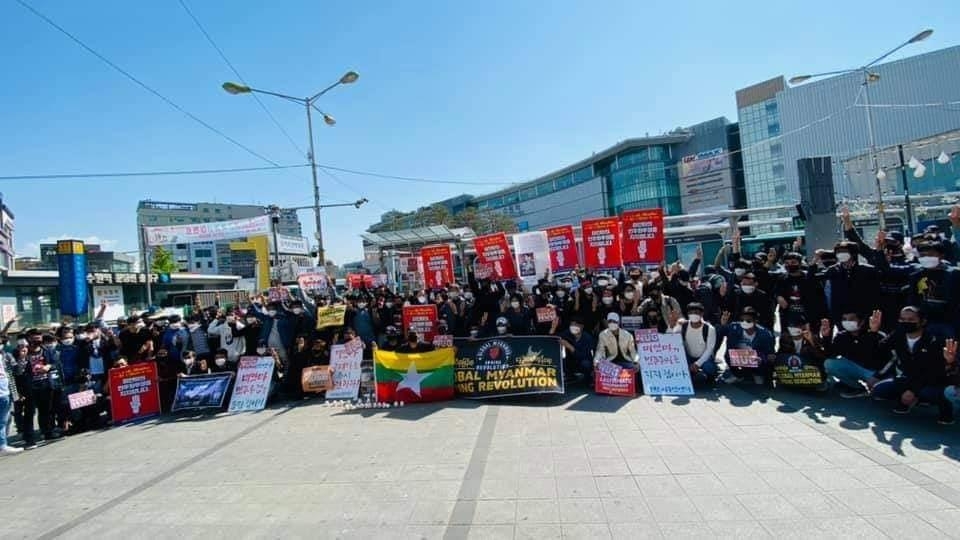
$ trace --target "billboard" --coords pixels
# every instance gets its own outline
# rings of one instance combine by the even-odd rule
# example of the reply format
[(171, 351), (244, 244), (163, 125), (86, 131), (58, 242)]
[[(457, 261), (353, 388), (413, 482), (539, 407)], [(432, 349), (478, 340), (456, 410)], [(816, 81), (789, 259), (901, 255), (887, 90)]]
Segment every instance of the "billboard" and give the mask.
[(716, 148), (709, 151), (701, 152), (695, 155), (686, 156), (681, 159), (679, 170), (679, 183), (682, 209), (684, 213), (700, 212), (721, 209), (727, 209), (733, 207), (733, 179), (727, 152), (722, 148)]

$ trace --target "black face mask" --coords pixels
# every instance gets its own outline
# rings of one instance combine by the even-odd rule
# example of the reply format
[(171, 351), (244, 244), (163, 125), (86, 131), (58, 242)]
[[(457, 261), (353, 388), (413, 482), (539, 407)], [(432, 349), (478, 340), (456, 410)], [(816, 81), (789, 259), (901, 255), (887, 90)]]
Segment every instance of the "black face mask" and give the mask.
[(920, 328), (919, 323), (910, 321), (898, 321), (898, 329), (905, 333), (913, 333), (917, 332)]
[(787, 272), (792, 274), (800, 272), (800, 266), (798, 265), (786, 265), (785, 267)]

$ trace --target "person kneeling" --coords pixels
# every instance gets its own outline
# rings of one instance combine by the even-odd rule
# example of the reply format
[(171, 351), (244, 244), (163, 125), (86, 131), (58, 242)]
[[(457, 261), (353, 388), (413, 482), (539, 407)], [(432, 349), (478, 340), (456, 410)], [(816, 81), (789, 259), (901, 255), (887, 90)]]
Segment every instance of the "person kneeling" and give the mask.
[(691, 302), (686, 306), (687, 320), (680, 323), (670, 330), (671, 333), (679, 333), (682, 337), (693, 384), (698, 385), (710, 384), (714, 382), (718, 371), (715, 355), (717, 339), (717, 331), (710, 323), (703, 320), (704, 306), (697, 302)]

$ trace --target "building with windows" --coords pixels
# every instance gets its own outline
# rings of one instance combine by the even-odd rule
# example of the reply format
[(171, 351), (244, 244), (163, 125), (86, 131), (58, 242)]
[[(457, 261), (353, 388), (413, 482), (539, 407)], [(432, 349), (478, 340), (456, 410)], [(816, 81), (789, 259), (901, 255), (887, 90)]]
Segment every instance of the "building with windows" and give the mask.
[(14, 216), (3, 200), (2, 194), (0, 194), (0, 269), (8, 270), (14, 268), (15, 251), (14, 246)]
[[(84, 243), (84, 247), (87, 263), (88, 272), (104, 272), (129, 273), (136, 270), (136, 262), (134, 257), (123, 253), (102, 250), (100, 245)], [(40, 258), (34, 262), (26, 260), (22, 266), (19, 258), (17, 264), (17, 270), (57, 270), (58, 266), (57, 257), (57, 244), (40, 244)]]

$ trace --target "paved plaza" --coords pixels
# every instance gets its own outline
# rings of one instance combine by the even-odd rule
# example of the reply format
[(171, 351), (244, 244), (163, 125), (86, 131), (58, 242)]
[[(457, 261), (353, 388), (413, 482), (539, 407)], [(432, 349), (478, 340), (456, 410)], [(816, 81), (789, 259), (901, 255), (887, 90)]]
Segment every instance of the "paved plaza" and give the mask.
[(585, 395), (488, 402), (458, 401), (385, 410), (347, 411), (326, 407), (316, 400), (254, 413), (170, 419), (75, 436), (0, 461), (0, 505), (3, 509), (1, 538), (590, 538), (931, 538), (960, 536), (960, 440), (957, 427), (938, 427), (931, 408), (918, 408), (909, 418), (892, 415), (888, 404), (784, 391), (769, 396), (758, 389), (726, 388), (687, 399), (627, 399)]

